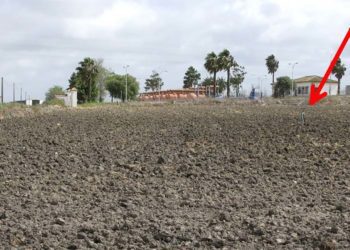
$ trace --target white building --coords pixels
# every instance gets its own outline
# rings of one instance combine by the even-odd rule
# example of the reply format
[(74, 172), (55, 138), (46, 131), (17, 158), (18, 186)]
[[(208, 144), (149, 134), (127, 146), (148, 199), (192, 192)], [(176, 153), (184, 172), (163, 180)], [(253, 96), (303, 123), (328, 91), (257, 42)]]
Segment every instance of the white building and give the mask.
[(16, 102), (16, 103), (21, 104), (28, 106), (32, 106), (41, 105), (45, 102), (42, 100), (35, 100), (27, 99), (29, 100), (17, 101)]
[[(310, 94), (311, 86), (313, 83), (317, 88), (322, 80), (322, 77), (314, 75), (311, 76), (307, 76), (299, 78), (294, 80), (293, 85), (294, 85), (295, 93), (298, 96), (307, 96)], [(327, 92), (329, 96), (330, 95), (337, 95), (338, 87), (338, 82), (334, 80), (328, 79), (323, 89), (323, 91)]]

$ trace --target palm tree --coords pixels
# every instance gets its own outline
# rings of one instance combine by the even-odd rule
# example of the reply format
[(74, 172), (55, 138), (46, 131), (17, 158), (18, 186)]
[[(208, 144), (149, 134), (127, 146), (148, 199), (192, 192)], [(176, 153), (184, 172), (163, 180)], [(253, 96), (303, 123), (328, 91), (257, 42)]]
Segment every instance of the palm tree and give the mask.
[(272, 88), (274, 92), (275, 78), (275, 72), (277, 72), (279, 65), (279, 61), (277, 60), (276, 59), (274, 55), (271, 55), (266, 58), (266, 65), (268, 69), (268, 73), (271, 74), (272, 74)]
[(232, 67), (236, 66), (237, 64), (234, 59), (229, 50), (225, 49), (219, 55), (219, 68), (223, 70), (226, 70), (227, 74), (227, 80), (226, 84), (227, 92), (227, 96), (229, 99), (230, 95), (230, 80), (231, 74), (230, 72)]
[(338, 90), (337, 94), (340, 95), (340, 86), (342, 77), (345, 75), (346, 68), (344, 64), (342, 63), (340, 58), (339, 58), (335, 66), (332, 71), (332, 74), (334, 74), (338, 81)]
[[(98, 69), (97, 65), (93, 59), (89, 58), (85, 58), (84, 60), (80, 62), (80, 66), (76, 68), (78, 74), (82, 80), (85, 85), (85, 89), (88, 88), (88, 95), (87, 100), (88, 102), (92, 101), (92, 88), (97, 86), (93, 86), (95, 81), (98, 74)], [(87, 94), (85, 91), (85, 95)]]
[(216, 96), (216, 76), (218, 71), (220, 71), (219, 58), (214, 52), (212, 52), (208, 54), (205, 60), (205, 62), (204, 66), (209, 73), (212, 74), (213, 74), (214, 86), (214, 96)]

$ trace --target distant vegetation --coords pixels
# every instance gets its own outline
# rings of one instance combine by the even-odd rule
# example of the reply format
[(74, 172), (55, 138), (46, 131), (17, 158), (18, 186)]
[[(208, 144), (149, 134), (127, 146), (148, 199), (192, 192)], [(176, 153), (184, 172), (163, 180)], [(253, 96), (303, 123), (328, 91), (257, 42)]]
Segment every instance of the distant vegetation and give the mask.
[[(217, 94), (222, 94), (224, 91), (226, 87), (226, 82), (224, 78), (220, 77), (216, 79), (216, 88)], [(212, 86), (214, 81), (214, 78), (212, 77), (208, 77), (204, 79), (201, 84), (203, 86)]]
[[(98, 60), (87, 57), (81, 61), (76, 69), (72, 74), (69, 80), (69, 88), (76, 88), (78, 93), (78, 103), (83, 104), (83, 103), (102, 102), (104, 98), (106, 89), (109, 93), (112, 98), (119, 98), (125, 100), (126, 80), (126, 75), (119, 75), (111, 71), (106, 69), (103, 65), (103, 60)], [(128, 75), (127, 79), (128, 81), (128, 88), (127, 93), (128, 99), (135, 99), (138, 94), (139, 90), (139, 84), (134, 76)]]
[(97, 100), (98, 95), (97, 80), (98, 73), (98, 68), (96, 63), (94, 59), (87, 57), (83, 61), (79, 62), (79, 66), (76, 68), (76, 72), (74, 72), (69, 80), (70, 88), (76, 88), (78, 93), (78, 102), (80, 103), (93, 102)]
[[(134, 100), (136, 97), (139, 91), (139, 84), (136, 79), (135, 77), (128, 75), (127, 77), (124, 75), (118, 75), (114, 73), (112, 73), (106, 78), (105, 83), (106, 89), (110, 94), (112, 98), (118, 98), (121, 100), (125, 101), (126, 95), (128, 99), (129, 100)], [(127, 95), (125, 94), (126, 92), (126, 79), (127, 81)]]
[(62, 87), (57, 85), (52, 87), (51, 87), (46, 94), (46, 97), (45, 102), (49, 102), (54, 100), (54, 98), (55, 100), (57, 95), (64, 95), (65, 93)]
[(59, 106), (64, 107), (65, 105), (64, 101), (60, 99), (53, 99), (51, 100), (45, 101), (44, 104), (47, 105)]
[[(275, 57), (273, 54), (266, 58), (266, 64), (268, 71), (268, 73), (272, 75), (272, 80), (273, 92), (275, 89), (274, 87), (275, 83), (275, 74), (277, 71), (279, 67), (279, 62)], [(277, 96), (277, 94), (273, 93), (274, 96)]]
[(338, 81), (338, 87), (337, 94), (340, 95), (340, 90), (341, 80), (344, 75), (345, 75), (346, 69), (345, 65), (342, 62), (340, 58), (339, 58), (335, 66), (332, 71), (332, 74), (334, 74)]
[(201, 80), (201, 74), (192, 66), (190, 66), (186, 72), (184, 77), (183, 84), (184, 82), (183, 88), (190, 88), (194, 87), (198, 85), (200, 80)]
[(146, 78), (145, 85), (145, 91), (149, 91), (149, 90), (153, 91), (160, 90), (164, 84), (164, 83), (160, 75), (157, 71), (153, 71), (151, 75), (147, 80)]
[[(107, 70), (103, 65), (103, 60), (98, 60), (88, 57), (81, 60), (69, 80), (69, 88), (76, 88), (78, 93), (78, 103), (103, 102), (106, 91), (108, 91), (111, 97), (120, 99), (124, 101), (128, 96), (128, 100), (135, 100), (139, 93), (139, 83), (133, 75), (117, 74), (111, 70)], [(227, 98), (231, 96), (231, 90), (232, 88), (236, 96), (240, 95), (241, 86), (245, 79), (247, 73), (244, 67), (238, 64), (229, 50), (225, 49), (217, 55), (215, 52), (208, 53), (205, 58), (204, 67), (211, 76), (202, 79), (201, 75), (197, 69), (193, 66), (189, 66), (184, 75), (183, 82), (183, 88), (192, 88), (200, 86), (214, 86), (212, 95), (216, 96), (223, 93), (226, 89)], [(291, 79), (288, 77), (279, 77), (275, 84), (275, 75), (279, 67), (279, 62), (272, 53), (265, 59), (265, 63), (268, 73), (272, 75), (273, 97), (283, 97), (290, 92)], [(162, 89), (164, 83), (160, 75), (157, 71), (152, 71), (152, 73), (145, 82), (145, 91), (158, 91)], [(338, 96), (340, 92), (341, 79), (345, 75), (346, 69), (340, 58), (331, 73), (338, 79)], [(46, 102), (52, 101), (55, 95), (64, 94), (63, 88), (58, 86), (51, 87), (46, 95)], [(217, 74), (223, 71), (226, 73), (226, 79), (221, 77), (217, 78)]]
[(277, 78), (277, 82), (274, 86), (274, 97), (285, 97), (285, 96), (290, 94), (290, 92), (292, 84), (292, 80), (288, 76), (285, 76)]
[[(231, 54), (229, 50), (225, 49), (218, 55), (213, 51), (206, 56), (204, 66), (209, 73), (213, 74), (212, 81), (212, 85), (214, 85), (214, 96), (217, 96), (218, 93), (222, 93), (225, 88), (227, 92), (227, 97), (230, 97), (230, 92), (231, 86), (236, 90), (236, 94), (238, 95), (240, 86), (244, 80), (246, 73), (245, 68), (237, 63), (234, 58)], [(217, 88), (219, 81), (217, 81), (217, 73), (224, 70), (227, 74), (226, 83), (223, 87), (219, 85), (219, 88)]]

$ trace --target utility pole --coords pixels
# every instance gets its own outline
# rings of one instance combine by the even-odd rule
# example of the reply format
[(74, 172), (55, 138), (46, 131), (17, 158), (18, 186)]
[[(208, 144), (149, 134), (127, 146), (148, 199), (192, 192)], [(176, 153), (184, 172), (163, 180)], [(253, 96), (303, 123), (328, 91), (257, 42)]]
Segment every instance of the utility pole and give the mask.
[(128, 93), (127, 95), (128, 87), (128, 80), (127, 82), (128, 78), (128, 68), (131, 66), (127, 65), (122, 68), (124, 68), (126, 72), (125, 81), (125, 102), (129, 101), (128, 100)]
[(13, 104), (15, 101), (15, 83), (13, 83)]
[(263, 88), (262, 87), (264, 78), (265, 79), (267, 79), (267, 75), (264, 75), (264, 77), (259, 77), (260, 81), (260, 98), (262, 101), (263, 97)]
[(22, 86), (20, 89), (20, 101), (22, 101)]
[(297, 62), (293, 62), (295, 63), (289, 63), (289, 66), (292, 66), (292, 84), (291, 95), (294, 96), (294, 70), (295, 66), (299, 63)]
[(1, 104), (5, 103), (4, 102), (4, 97), (2, 96), (4, 96), (3, 81), (3, 77), (1, 77)]

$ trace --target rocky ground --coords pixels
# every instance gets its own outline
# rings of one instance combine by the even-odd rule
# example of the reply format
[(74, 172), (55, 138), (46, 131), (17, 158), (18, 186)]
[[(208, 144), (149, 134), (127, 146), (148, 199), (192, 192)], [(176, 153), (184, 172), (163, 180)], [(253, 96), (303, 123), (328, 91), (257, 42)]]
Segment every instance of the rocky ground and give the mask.
[[(214, 104), (190, 105), (175, 105), (126, 107), (122, 106), (86, 109), (76, 111), (60, 110), (46, 114), (0, 120), (0, 249), (147, 249), (151, 248), (176, 249), (350, 249), (350, 109), (346, 106), (307, 108), (285, 105), (254, 105)], [(305, 111), (305, 125), (300, 123), (300, 113)]]

